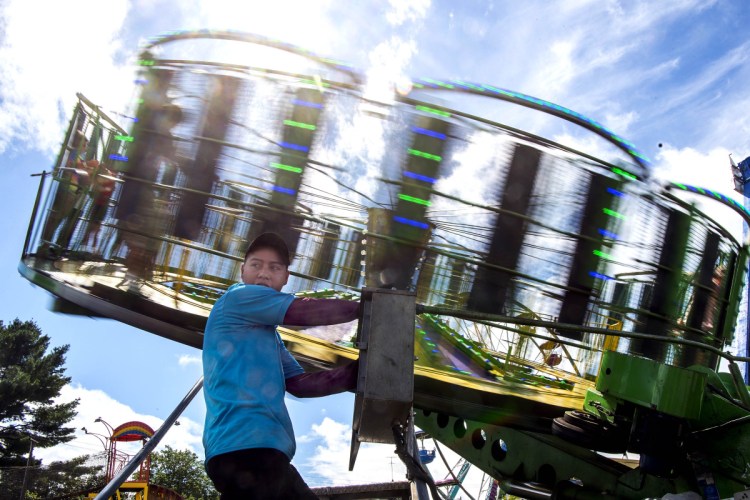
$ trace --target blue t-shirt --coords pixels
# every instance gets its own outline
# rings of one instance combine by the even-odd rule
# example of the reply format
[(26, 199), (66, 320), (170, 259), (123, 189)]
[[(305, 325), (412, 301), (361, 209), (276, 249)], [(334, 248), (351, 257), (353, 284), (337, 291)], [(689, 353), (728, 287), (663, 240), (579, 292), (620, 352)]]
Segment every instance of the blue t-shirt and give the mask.
[(258, 285), (234, 284), (216, 302), (208, 318), (203, 345), (204, 395), (207, 409), (203, 440), (206, 461), (217, 455), (244, 449), (259, 448), (272, 448), (282, 451), (292, 460), (296, 449), (296, 445), (291, 421), (284, 403), (285, 379), (305, 372), (284, 346), (275, 326), (282, 323), (287, 310), (294, 299), (293, 295)]

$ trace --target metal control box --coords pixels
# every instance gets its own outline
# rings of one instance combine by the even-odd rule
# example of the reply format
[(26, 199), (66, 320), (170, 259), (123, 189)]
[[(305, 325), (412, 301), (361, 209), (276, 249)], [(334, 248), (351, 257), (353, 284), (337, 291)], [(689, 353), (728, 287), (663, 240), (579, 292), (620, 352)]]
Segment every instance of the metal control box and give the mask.
[(413, 402), (414, 342), (416, 298), (414, 293), (399, 290), (371, 289), (365, 288), (362, 293), (361, 314), (357, 335), (357, 346), (360, 350), (359, 367), (352, 428), (352, 442), (349, 469), (353, 469), (360, 442), (394, 443), (393, 425), (406, 425)]

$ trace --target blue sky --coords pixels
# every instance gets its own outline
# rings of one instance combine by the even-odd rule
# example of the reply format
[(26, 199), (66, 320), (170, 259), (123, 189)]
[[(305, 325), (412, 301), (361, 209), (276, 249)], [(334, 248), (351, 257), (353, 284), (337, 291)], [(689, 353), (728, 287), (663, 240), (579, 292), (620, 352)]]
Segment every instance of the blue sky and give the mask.
[[(66, 373), (73, 379), (63, 396), (81, 398), (76, 427), (98, 428), (92, 421), (99, 415), (114, 425), (139, 418), (156, 427), (200, 376), (199, 351), (109, 320), (71, 317), (48, 312), (49, 295), (21, 278), (16, 269), (39, 179), (30, 175), (51, 168), (78, 91), (108, 110), (120, 110), (133, 97), (133, 64), (140, 45), (150, 37), (175, 29), (234, 29), (277, 38), (347, 62), (363, 70), (373, 81), (407, 76), (465, 80), (515, 90), (560, 104), (590, 117), (631, 141), (652, 160), (654, 177), (703, 186), (733, 196), (728, 154), (739, 161), (750, 154), (750, 41), (746, 36), (750, 6), (745, 0), (600, 1), (586, 0), (503, 2), (413, 0), (384, 2), (286, 1), (265, 2), (134, 0), (70, 0), (66, 2), (7, 0), (0, 5), (0, 164), (3, 242), (0, 272), (0, 319), (7, 322), (16, 317), (35, 320), (55, 345), (70, 344)], [(391, 478), (392, 446), (374, 446), (361, 451), (354, 473), (346, 472), (353, 397), (344, 395), (304, 403), (291, 400), (289, 404), (301, 446), (295, 461), (312, 484)], [(165, 442), (202, 454), (200, 438), (204, 412), (202, 397), (198, 397)], [(100, 451), (96, 439), (83, 436), (68, 445), (37, 452), (48, 460)], [(594, 154), (602, 149), (601, 141), (568, 126), (549, 131), (553, 137)], [(522, 114), (511, 113), (493, 118), (545, 128)], [(737, 234), (742, 230), (733, 219), (730, 229)], [(396, 463), (394, 473), (401, 478), (404, 469)], [(443, 477), (438, 466), (432, 472)]]

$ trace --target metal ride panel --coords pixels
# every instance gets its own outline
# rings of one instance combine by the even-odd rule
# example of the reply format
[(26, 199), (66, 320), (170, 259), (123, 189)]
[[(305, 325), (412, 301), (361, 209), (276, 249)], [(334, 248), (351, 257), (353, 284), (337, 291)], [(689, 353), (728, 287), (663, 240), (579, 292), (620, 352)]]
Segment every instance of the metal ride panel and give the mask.
[(353, 469), (360, 442), (394, 443), (394, 426), (407, 426), (414, 396), (414, 335), (415, 297), (414, 293), (395, 290), (385, 290), (363, 289), (361, 301), (361, 311), (356, 343), (359, 353), (359, 369), (352, 428), (352, 442), (350, 456), (349, 470)]

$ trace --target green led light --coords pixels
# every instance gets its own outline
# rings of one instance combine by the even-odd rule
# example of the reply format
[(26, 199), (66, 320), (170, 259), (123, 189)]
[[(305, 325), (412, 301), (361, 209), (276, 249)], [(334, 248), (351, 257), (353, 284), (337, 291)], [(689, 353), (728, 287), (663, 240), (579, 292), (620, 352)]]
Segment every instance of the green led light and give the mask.
[(612, 169), (613, 173), (620, 175), (629, 179), (636, 180), (638, 179), (635, 175), (616, 167), (615, 167), (613, 168)]
[(134, 138), (132, 136), (122, 135), (116, 135), (114, 139), (126, 142), (133, 142)]
[(422, 105), (418, 105), (417, 104), (416, 109), (420, 111), (423, 111), (441, 116), (448, 117), (452, 116), (451, 115), (451, 114), (447, 112), (435, 109)]
[(676, 186), (684, 190), (688, 190), (687, 186), (683, 185), (685, 184), (676, 183), (672, 183)]
[(305, 79), (300, 79), (300, 82), (303, 83), (320, 87), (326, 87), (324, 88), (330, 87), (330, 84), (321, 80), (315, 81), (317, 80)]
[(278, 163), (273, 163), (269, 164), (273, 167), (283, 170), (284, 170), (296, 173), (300, 173), (302, 172), (302, 168), (287, 165)]
[(419, 88), (424, 88), (424, 85), (423, 84), (414, 82), (413, 85), (414, 87)]
[(153, 60), (139, 60), (139, 65), (146, 66), (153, 66), (155, 63), (155, 61)]
[(449, 89), (453, 89), (454, 87), (453, 85), (449, 84), (436, 80), (428, 78), (423, 78), (424, 81), (443, 87)]
[(423, 205), (428, 206), (432, 205), (430, 201), (410, 196), (403, 194), (399, 194), (400, 199), (405, 201)]
[(408, 153), (414, 156), (422, 157), (428, 159), (438, 162), (442, 160), (442, 157), (438, 155), (435, 155), (421, 151), (413, 149), (408, 149)]
[(603, 213), (620, 219), (625, 219), (624, 215), (612, 210), (607, 208), (603, 208)]
[(298, 122), (291, 120), (284, 120), (284, 124), (289, 126), (296, 127), (308, 130), (316, 130), (316, 126), (315, 125)]
[(604, 259), (611, 260), (612, 260), (612, 256), (611, 255), (606, 253), (599, 250), (595, 250), (594, 249), (593, 254)]
[(476, 85), (466, 82), (457, 79), (456, 83), (462, 86), (463, 86), (479, 91), (483, 91), (484, 89)]
[(140, 98), (136, 100), (137, 105), (138, 104), (142, 104), (144, 101), (144, 99), (142, 98)]

